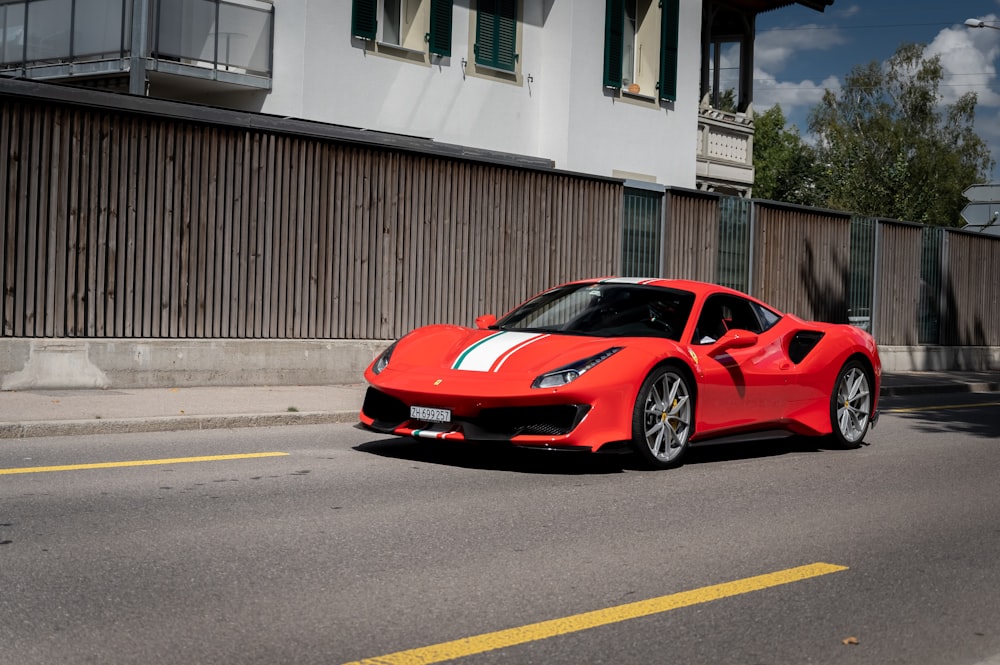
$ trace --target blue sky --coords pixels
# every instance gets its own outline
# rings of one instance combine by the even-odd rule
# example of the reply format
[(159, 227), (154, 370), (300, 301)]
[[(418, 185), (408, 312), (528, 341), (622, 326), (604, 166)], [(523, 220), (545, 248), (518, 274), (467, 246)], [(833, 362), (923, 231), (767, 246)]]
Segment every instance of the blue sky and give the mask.
[[(817, 104), (825, 89), (837, 90), (853, 66), (874, 61), (885, 62), (903, 42), (925, 43), (927, 55), (939, 54), (946, 74), (941, 89), (946, 104), (968, 91), (977, 92), (976, 130), (991, 145), (994, 159), (1000, 163), (1000, 78), (996, 67), (1000, 64), (1000, 31), (988, 28), (970, 29), (963, 22), (969, 18), (981, 19), (1000, 28), (1000, 0), (836, 0), (823, 14), (797, 5), (761, 14), (756, 22), (754, 108), (760, 112), (779, 102), (786, 117), (807, 137), (807, 113)], [(994, 181), (1000, 173), (999, 166), (994, 168)]]

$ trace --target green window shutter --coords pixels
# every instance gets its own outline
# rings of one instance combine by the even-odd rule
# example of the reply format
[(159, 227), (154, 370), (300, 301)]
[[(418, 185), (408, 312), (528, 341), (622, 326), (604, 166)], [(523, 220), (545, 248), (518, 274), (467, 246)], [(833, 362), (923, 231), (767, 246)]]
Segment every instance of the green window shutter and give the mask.
[(605, 45), (604, 60), (604, 86), (618, 89), (622, 88), (622, 68), (624, 29), (624, 0), (606, 0), (606, 7)]
[(679, 19), (679, 0), (662, 0), (659, 87), (659, 99), (669, 101), (676, 101), (677, 95), (678, 49)]
[(430, 11), (430, 24), (428, 38), (430, 52), (439, 56), (451, 57), (453, 0), (432, 0)]
[(480, 0), (477, 4), (477, 22), (475, 52), (476, 63), (485, 66), (508, 71), (515, 71), (517, 58), (516, 45), (517, 16), (516, 12), (517, 0)]
[(377, 22), (377, 0), (353, 0), (352, 25), (352, 35), (359, 38), (367, 40), (373, 40), (376, 38)]

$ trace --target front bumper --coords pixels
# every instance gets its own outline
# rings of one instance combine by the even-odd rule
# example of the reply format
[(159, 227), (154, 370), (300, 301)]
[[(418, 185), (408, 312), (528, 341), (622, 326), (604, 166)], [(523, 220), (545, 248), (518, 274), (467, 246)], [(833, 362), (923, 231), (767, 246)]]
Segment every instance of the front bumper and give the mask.
[[(627, 387), (606, 387), (599, 391), (532, 391), (526, 394), (509, 393), (486, 396), (452, 393), (445, 395), (399, 390), (374, 385), (368, 389), (360, 417), (361, 426), (381, 433), (425, 439), (461, 441), (506, 442), (517, 446), (551, 449), (597, 451), (610, 442), (619, 442), (631, 439), (631, 417), (635, 399)], [(410, 405), (448, 409), (452, 410), (452, 421), (447, 423), (432, 423), (409, 419)]]
[(361, 413), (361, 423), (373, 431), (417, 438), (481, 441), (504, 441), (519, 445), (578, 448), (571, 441), (571, 435), (584, 420), (592, 407), (588, 404), (554, 404), (485, 407), (475, 412), (456, 415), (448, 423), (434, 423), (409, 418), (409, 403), (369, 386)]

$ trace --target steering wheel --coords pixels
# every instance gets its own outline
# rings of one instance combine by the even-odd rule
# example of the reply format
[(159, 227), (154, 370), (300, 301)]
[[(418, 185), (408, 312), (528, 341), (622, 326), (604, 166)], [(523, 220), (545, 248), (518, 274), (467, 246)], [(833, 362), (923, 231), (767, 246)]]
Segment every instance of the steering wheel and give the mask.
[(668, 337), (672, 337), (674, 332), (672, 327), (666, 320), (664, 313), (655, 306), (651, 304), (647, 305), (648, 315), (647, 323), (653, 327), (661, 331)]

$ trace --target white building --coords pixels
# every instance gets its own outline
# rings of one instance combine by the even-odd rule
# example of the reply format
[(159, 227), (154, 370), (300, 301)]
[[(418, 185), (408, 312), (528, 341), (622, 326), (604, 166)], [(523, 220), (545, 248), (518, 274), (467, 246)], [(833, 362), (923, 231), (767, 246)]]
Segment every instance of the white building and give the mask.
[[(832, 0), (554, 0), (255, 0), (22, 0), (0, 4), (0, 74), (100, 86), (146, 95), (341, 125), (550, 161), (557, 169), (676, 186), (749, 194), (753, 183), (751, 114), (754, 22), (758, 13), (797, 3), (822, 11)], [(724, 113), (721, 95), (732, 88), (734, 107)]]

